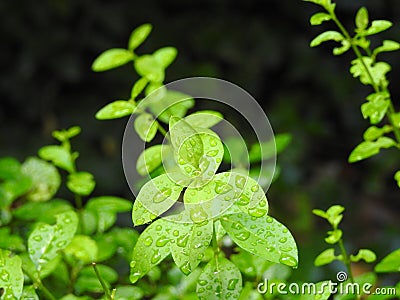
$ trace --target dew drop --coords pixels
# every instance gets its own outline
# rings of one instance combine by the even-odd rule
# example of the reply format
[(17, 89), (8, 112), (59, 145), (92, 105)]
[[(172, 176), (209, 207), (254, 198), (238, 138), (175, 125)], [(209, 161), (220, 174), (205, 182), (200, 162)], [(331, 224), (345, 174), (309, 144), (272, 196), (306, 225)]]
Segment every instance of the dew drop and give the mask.
[(149, 236), (145, 238), (144, 242), (145, 246), (150, 246), (153, 242), (153, 238), (150, 236)]
[(61, 248), (65, 246), (66, 245), (66, 241), (61, 241), (56, 244), (57, 246), (57, 247)]
[(288, 233), (288, 229), (286, 228), (285, 228), (281, 231), (284, 233)]
[(279, 249), (283, 252), (289, 252), (293, 249), (290, 247), (280, 247)]
[(266, 202), (267, 201), (263, 200), (262, 201), (261, 200), (259, 204), (260, 206), (261, 207), (265, 207), (266, 206)]
[(197, 233), (197, 236), (201, 236), (202, 234), (201, 230), (200, 232), (199, 230)]
[(236, 175), (235, 182), (236, 187), (241, 188), (239, 189), (243, 189), (245, 185), (246, 179), (245, 177), (238, 175), (237, 177)]
[(230, 226), (234, 229), (239, 230), (243, 228), (243, 226), (240, 222), (236, 222), (234, 223)]
[(34, 240), (39, 242), (42, 241), (42, 237), (38, 235), (33, 237)]
[(10, 275), (6, 270), (2, 270), (0, 273), (0, 279), (3, 281), (9, 281), (10, 277)]
[(161, 236), (156, 242), (156, 246), (159, 247), (163, 247), (169, 242), (169, 238), (168, 238), (165, 236)]
[(155, 264), (158, 263), (161, 258), (161, 254), (159, 250), (157, 249), (156, 251), (155, 249), (151, 258), (151, 263)]
[(215, 188), (215, 192), (218, 194), (224, 194), (230, 191), (233, 187), (229, 184), (225, 183), (226, 182), (217, 181), (216, 184)]
[(133, 268), (136, 266), (137, 262), (134, 260), (133, 259), (130, 263), (130, 267)]
[(190, 262), (186, 262), (183, 266), (180, 267), (180, 269), (185, 275), (189, 275), (191, 273), (191, 269)]
[(267, 217), (266, 221), (269, 223), (272, 223), (273, 221), (272, 217)]
[(177, 245), (181, 247), (186, 247), (189, 237), (189, 234), (182, 236), (177, 239)]
[(229, 280), (227, 289), (230, 290), (235, 290), (237, 284), (239, 280), (237, 279), (233, 279)]
[(286, 254), (282, 254), (279, 260), (279, 262), (286, 265), (290, 267), (297, 267), (298, 263), (296, 259), (290, 255)]
[(172, 192), (170, 188), (163, 188), (161, 191), (156, 194), (155, 195), (153, 198), (153, 202), (155, 203), (159, 203), (165, 200), (170, 196)]
[(130, 279), (131, 283), (134, 283), (138, 281), (139, 278), (140, 280), (141, 274), (140, 272), (136, 272), (130, 275)]
[(214, 147), (215, 146), (219, 143), (218, 142), (216, 138), (212, 137), (210, 139), (210, 145)]
[(259, 186), (257, 183), (255, 186), (254, 184), (251, 188), (252, 193), (253, 192), (257, 192), (259, 190)]
[(257, 230), (257, 234), (260, 235), (264, 233), (265, 229), (261, 228)]
[(245, 241), (246, 240), (250, 237), (250, 233), (246, 231), (242, 231), (244, 232), (241, 232), (237, 234), (235, 234), (235, 237), (241, 241)]
[(178, 230), (174, 230), (173, 233), (173, 234), (176, 238), (179, 234), (179, 231)]
[(272, 252), (275, 251), (275, 247), (271, 246), (267, 246), (269, 247), (266, 247), (266, 251), (268, 252)]
[(216, 150), (211, 150), (207, 152), (206, 155), (211, 157), (215, 157), (218, 153), (220, 151)]
[(199, 282), (199, 285), (203, 286), (207, 285), (207, 281), (205, 280), (199, 280), (198, 284)]
[(136, 222), (137, 225), (141, 225), (144, 224), (145, 220), (142, 218), (138, 218)]
[(255, 208), (252, 208), (248, 209), (248, 211), (249, 215), (257, 218), (263, 217), (267, 212), (265, 209)]
[(250, 203), (250, 201), (249, 197), (245, 196), (247, 195), (242, 194), (236, 203), (241, 206), (244, 206)]
[(199, 288), (198, 291), (198, 293), (203, 293), (205, 291), (204, 288)]
[(285, 237), (281, 237), (283, 238), (279, 239), (280, 244), (281, 243), (285, 243), (287, 240), (287, 238)]
[(208, 217), (207, 213), (202, 209), (204, 208), (199, 207), (196, 209), (192, 209), (190, 212), (190, 218), (191, 218), (193, 222), (198, 223), (204, 222)]
[(192, 170), (192, 168), (188, 166), (187, 166), (183, 169), (188, 173), (190, 173)]

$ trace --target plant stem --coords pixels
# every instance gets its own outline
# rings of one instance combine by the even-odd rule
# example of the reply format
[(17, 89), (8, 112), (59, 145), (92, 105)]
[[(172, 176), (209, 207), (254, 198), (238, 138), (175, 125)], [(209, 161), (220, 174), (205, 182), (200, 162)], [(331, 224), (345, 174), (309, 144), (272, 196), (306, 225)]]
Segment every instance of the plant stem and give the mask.
[(216, 258), (217, 258), (219, 254), (220, 251), (216, 235), (215, 225), (215, 221), (213, 225), (214, 228), (212, 238), (212, 244), (214, 252), (215, 259)]
[(163, 136), (166, 137), (167, 133), (165, 129), (158, 123), (158, 129)]
[(100, 282), (105, 293), (106, 298), (109, 300), (113, 300), (113, 298), (107, 285), (101, 276), (97, 268), (97, 266), (95, 262), (92, 262), (92, 267), (93, 265), (94, 270), (99, 281)]
[(38, 289), (44, 294), (47, 299), (52, 300), (56, 300), (56, 299), (52, 294), (44, 285), (41, 281), (39, 276), (39, 274), (37, 279), (35, 279), (35, 276), (34, 276), (25, 269), (22, 270), (25, 272), (25, 273), (31, 280), (34, 284), (35, 290), (36, 288)]
[[(330, 12), (332, 19), (337, 26), (345, 37), (350, 43), (353, 51), (363, 66), (370, 81), (375, 93), (379, 93), (381, 91), (379, 85), (375, 82), (371, 73), (367, 66), (361, 53), (357, 46), (353, 42), (352, 38), (346, 29), (343, 25), (338, 19), (334, 11)], [(391, 116), (396, 112), (392, 101), (389, 95), (388, 99), (389, 103), (389, 107), (386, 113), (386, 115), (393, 128), (393, 131), (398, 144), (400, 143), (400, 130), (395, 125)], [(384, 87), (383, 91), (389, 93), (388, 89)]]
[(339, 246), (343, 257), (343, 262), (345, 265), (346, 266), (350, 281), (352, 282), (350, 283), (354, 283), (354, 279), (351, 268), (351, 264), (349, 258), (349, 257), (346, 250), (344, 246), (343, 240), (341, 238), (338, 243)]

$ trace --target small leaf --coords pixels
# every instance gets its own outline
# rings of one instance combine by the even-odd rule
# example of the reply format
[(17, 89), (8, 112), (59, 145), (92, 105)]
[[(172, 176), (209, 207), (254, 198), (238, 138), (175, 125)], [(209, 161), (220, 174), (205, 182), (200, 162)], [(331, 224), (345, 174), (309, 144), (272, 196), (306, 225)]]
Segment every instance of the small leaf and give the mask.
[(128, 212), (132, 209), (132, 205), (131, 201), (122, 198), (111, 196), (101, 196), (99, 197), (91, 198), (85, 206), (86, 210), (93, 212), (97, 217), (97, 231), (101, 233), (113, 226), (116, 220), (116, 213)]
[(332, 40), (338, 42), (342, 41), (344, 38), (342, 34), (336, 31), (327, 31), (322, 33), (313, 39), (310, 44), (311, 47), (314, 47), (319, 45), (323, 42), (324, 42)]
[[(369, 57), (363, 57), (352, 60), (352, 65), (349, 72), (356, 78), (359, 77), (360, 80), (364, 85), (382, 84), (385, 86), (387, 86), (386, 74), (391, 70), (391, 66), (384, 62), (378, 62), (374, 63), (373, 59)], [(365, 65), (367, 68), (366, 70)]]
[(136, 105), (129, 101), (122, 100), (118, 100), (108, 104), (101, 109), (96, 113), (96, 119), (101, 120), (115, 119), (120, 118), (131, 115), (135, 110), (136, 109)]
[(72, 239), (77, 229), (78, 223), (78, 217), (74, 211), (70, 211), (57, 215), (57, 223), (53, 226), (46, 224), (40, 224), (33, 230), (28, 239), (29, 254), (32, 261), (35, 265), (37, 270), (40, 271), (44, 265), (57, 256), (58, 252), (68, 246)]
[(390, 40), (384, 40), (382, 46), (380, 46), (374, 49), (373, 54), (374, 57), (380, 53), (385, 52), (396, 51), (400, 49), (400, 43)]
[(350, 260), (353, 262), (357, 262), (361, 260), (363, 260), (368, 263), (371, 263), (375, 261), (376, 259), (376, 254), (372, 251), (368, 249), (360, 249), (357, 254), (358, 255), (350, 255)]
[(365, 31), (364, 35), (373, 35), (379, 33), (388, 29), (391, 27), (392, 27), (392, 22), (385, 20), (374, 20), (373, 22), (372, 20), (371, 26)]
[(361, 143), (351, 152), (351, 153), (348, 159), (350, 163), (356, 162), (370, 157), (375, 155), (379, 153), (380, 149), (378, 145), (374, 142), (370, 141), (365, 141)]
[(280, 153), (287, 148), (290, 143), (291, 143), (292, 137), (290, 134), (277, 134), (274, 139), (266, 142), (258, 143), (253, 144), (249, 152), (249, 160), (251, 163), (270, 159), (275, 155)]
[(397, 182), (397, 183), (400, 188), (400, 171), (397, 171), (394, 176), (394, 178)]
[(24, 286), (21, 300), (39, 300), (39, 298), (37, 294), (36, 295), (36, 290), (33, 285), (29, 285), (31, 286)]
[(333, 205), (326, 211), (327, 217), (328, 222), (335, 228), (337, 228), (343, 217), (342, 214), (345, 209), (343, 206), (339, 205)]
[(319, 25), (323, 23), (325, 21), (331, 20), (332, 19), (330, 15), (326, 13), (319, 12), (319, 13), (314, 14), (310, 19), (310, 24), (313, 25)]
[(177, 49), (173, 47), (166, 47), (156, 50), (153, 54), (154, 58), (159, 62), (164, 69), (170, 65), (175, 59), (177, 55)]
[(213, 221), (209, 221), (198, 224), (184, 224), (174, 225), (176, 226), (174, 230), (170, 235), (172, 241), (174, 242), (170, 244), (173, 260), (186, 276), (195, 269), (201, 261), (211, 241), (213, 233)]
[(332, 231), (328, 231), (328, 235), (329, 235), (326, 239), (325, 237), (325, 241), (330, 244), (334, 244), (338, 242), (342, 237), (342, 231), (340, 229), (336, 229)]
[[(387, 125), (386, 125), (381, 128), (374, 126), (369, 127), (364, 133), (363, 136), (366, 141), (373, 141), (385, 134), (391, 132), (392, 130), (391, 126)], [(393, 114), (392, 116), (392, 121), (393, 119)], [(400, 118), (399, 117), (399, 120), (400, 122)], [(400, 113), (399, 116), (400, 117)]]
[(24, 282), (24, 278), (21, 265), (21, 260), (18, 255), (14, 255), (9, 251), (0, 249), (0, 290), (2, 290), (2, 299), (20, 299), (22, 294), (23, 286)]
[(293, 237), (287, 228), (270, 216), (254, 219), (246, 214), (232, 214), (221, 217), (221, 222), (225, 229), (229, 235), (237, 245), (249, 252), (264, 258), (272, 262), (283, 264), (293, 268), (296, 268), (298, 264), (297, 251), (297, 247)]
[(361, 7), (358, 11), (356, 15), (355, 21), (356, 25), (358, 31), (361, 31), (367, 28), (369, 22), (368, 13), (367, 9), (365, 7)]
[(328, 220), (328, 215), (322, 210), (318, 209), (314, 209), (313, 208), (312, 213), (318, 216), (327, 220)]
[(132, 51), (134, 50), (144, 42), (151, 32), (152, 30), (152, 25), (147, 23), (140, 26), (133, 30), (130, 36), (128, 45), (128, 49)]
[(150, 147), (146, 149), (140, 154), (138, 160), (137, 158), (136, 168), (139, 175), (144, 176), (148, 175), (161, 165), (162, 161), (162, 151), (163, 147), (169, 147), (166, 145), (156, 145)]
[(51, 161), (53, 164), (59, 168), (63, 169), (70, 173), (74, 173), (74, 160), (71, 155), (69, 151), (63, 147), (58, 145), (52, 145), (48, 146), (45, 146), (41, 148), (40, 148), (38, 153), (39, 157), (45, 160)]
[(203, 269), (198, 279), (196, 289), (197, 295), (200, 300), (232, 299), (233, 300), (239, 299), (242, 289), (242, 279), (241, 274), (237, 266), (224, 257), (214, 257)]
[(76, 260), (80, 261), (84, 264), (90, 263), (96, 261), (97, 259), (98, 250), (96, 242), (88, 236), (82, 235), (76, 235), (69, 244), (64, 250), (65, 255), (68, 257), (72, 257)]
[(42, 202), (50, 200), (58, 190), (61, 182), (60, 176), (56, 168), (52, 165), (40, 159), (33, 157), (26, 160), (22, 166), (22, 170), (23, 174), (30, 177), (32, 181), (32, 185), (30, 190), (27, 195), (27, 199), (34, 202)]
[(375, 272), (381, 273), (400, 272), (400, 249), (397, 249), (389, 254), (380, 261), (375, 267)]
[(91, 194), (96, 184), (93, 175), (87, 172), (76, 172), (78, 173), (73, 173), (68, 176), (67, 186), (69, 190), (76, 194), (84, 196)]
[(193, 127), (208, 128), (210, 128), (214, 126), (223, 120), (223, 115), (220, 113), (216, 111), (208, 110), (204, 110), (202, 111), (198, 111), (185, 117), (184, 120), (188, 123)]
[(336, 55), (340, 55), (348, 51), (351, 47), (351, 43), (347, 40), (342, 40), (341, 43), (342, 45), (339, 47), (335, 47), (333, 50), (333, 54)]
[(144, 55), (137, 58), (134, 63), (135, 68), (137, 72), (140, 76), (144, 77), (150, 81), (150, 82), (154, 82), (159, 83), (164, 81), (164, 69), (162, 65), (154, 56), (150, 55)]
[(135, 130), (139, 136), (143, 141), (150, 142), (155, 136), (157, 132), (158, 128), (158, 123), (153, 117), (153, 116), (147, 113), (142, 113), (136, 118), (134, 122), (134, 126)]
[(59, 141), (62, 142), (66, 141), (80, 134), (81, 132), (81, 128), (78, 126), (74, 126), (66, 130), (56, 130), (52, 132), (52, 136)]
[[(176, 224), (164, 219), (158, 219), (147, 227), (141, 234), (134, 248), (132, 256), (132, 260), (130, 263), (131, 270), (130, 275), (130, 279), (131, 283), (134, 283), (149, 272), (152, 268), (160, 263), (166, 256), (170, 254), (170, 247), (169, 232), (173, 231)], [(160, 241), (161, 237), (166, 237), (166, 239)]]
[(365, 102), (367, 103), (362, 104), (361, 109), (362, 114), (364, 118), (364, 119), (369, 118), (371, 123), (373, 124), (377, 124), (378, 123), (382, 120), (386, 113), (390, 105), (390, 101), (384, 98), (380, 97), (375, 97), (369, 102)]
[(95, 60), (92, 65), (92, 70), (96, 72), (101, 72), (116, 68), (125, 64), (133, 60), (133, 53), (125, 49), (117, 48), (107, 50), (98, 56)]
[(141, 189), (136, 199), (133, 207), (132, 218), (135, 226), (141, 225), (149, 222), (168, 210), (176, 201), (179, 197), (183, 187), (170, 180), (169, 176), (167, 174), (163, 174), (147, 182)]
[(135, 100), (138, 95), (142, 92), (148, 83), (148, 79), (143, 77), (144, 78), (141, 78), (137, 81), (135, 83), (132, 88), (131, 93), (131, 99), (134, 100)]
[(1, 249), (5, 249), (16, 252), (21, 252), (26, 250), (25, 247), (24, 241), (20, 236), (15, 234), (11, 234), (11, 228), (9, 227), (1, 227), (0, 230), (0, 247)]
[(322, 266), (330, 263), (337, 259), (337, 258), (335, 255), (333, 247), (325, 250), (317, 256), (314, 262), (314, 265), (317, 266)]

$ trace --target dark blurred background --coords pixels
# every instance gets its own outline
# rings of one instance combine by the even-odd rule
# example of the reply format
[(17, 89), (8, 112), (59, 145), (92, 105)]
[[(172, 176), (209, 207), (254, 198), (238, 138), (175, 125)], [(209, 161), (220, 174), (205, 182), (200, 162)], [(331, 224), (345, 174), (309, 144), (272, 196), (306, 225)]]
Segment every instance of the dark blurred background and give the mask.
[[(137, 79), (130, 65), (105, 73), (93, 73), (90, 68), (92, 62), (99, 53), (111, 47), (125, 47), (131, 30), (142, 23), (149, 22), (154, 25), (152, 35), (138, 51), (145, 54), (163, 46), (176, 46), (179, 52), (178, 58), (167, 71), (167, 82), (190, 76), (212, 76), (231, 81), (249, 91), (262, 104), (276, 133), (288, 132), (293, 135), (292, 145), (278, 158), (282, 168), (281, 176), (268, 193), (272, 214), (292, 229), (301, 248), (299, 276), (318, 279), (324, 270), (312, 268), (312, 259), (327, 246), (323, 244), (324, 231), (329, 229), (327, 224), (312, 216), (311, 208), (326, 208), (335, 203), (346, 206), (344, 223), (346, 243), (350, 249), (365, 247), (373, 248), (380, 257), (400, 246), (400, 193), (393, 178), (394, 171), (398, 171), (400, 158), (397, 150), (387, 150), (384, 154), (360, 163), (347, 164), (348, 154), (361, 140), (369, 121), (363, 120), (359, 107), (370, 90), (351, 77), (347, 69), (353, 57), (351, 53), (335, 58), (331, 53), (334, 44), (328, 43), (317, 49), (309, 49), (309, 41), (320, 32), (332, 27), (327, 23), (321, 27), (311, 28), (308, 17), (319, 9), (312, 4), (300, 1), (262, 0), (235, 1), (221, 0), (188, 2), (183, 0), (109, 1), (79, 0), (45, 0), (41, 1), (3, 0), (0, 4), (1, 61), (0, 100), (0, 156), (15, 156), (21, 160), (30, 155), (35, 155), (39, 147), (54, 142), (51, 137), (51, 130), (78, 125), (83, 129), (82, 135), (74, 140), (74, 146), (81, 154), (78, 164), (79, 168), (94, 173), (98, 183), (96, 194), (112, 194), (132, 198), (123, 175), (121, 160), (121, 140), (127, 119), (108, 121), (97, 121), (94, 117), (96, 111), (110, 101), (128, 98), (132, 83)], [(379, 37), (400, 41), (400, 2), (396, 0), (339, 0), (336, 13), (351, 28), (356, 10), (363, 5), (368, 7), (372, 19), (385, 18), (397, 25)], [(394, 102), (399, 109), (400, 86), (397, 81), (400, 74), (399, 52), (380, 56), (392, 64), (393, 70), (389, 76)]]

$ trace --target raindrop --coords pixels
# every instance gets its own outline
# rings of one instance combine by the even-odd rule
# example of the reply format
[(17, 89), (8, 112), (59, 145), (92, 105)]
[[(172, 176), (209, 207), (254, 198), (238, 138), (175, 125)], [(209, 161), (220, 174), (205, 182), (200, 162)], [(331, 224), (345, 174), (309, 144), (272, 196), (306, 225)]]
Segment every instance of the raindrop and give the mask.
[(252, 193), (253, 192), (257, 192), (259, 190), (259, 186), (257, 183), (255, 186), (254, 184), (251, 188)]
[(193, 222), (198, 223), (204, 222), (208, 217), (207, 213), (202, 209), (204, 208), (199, 207), (196, 209), (192, 209), (190, 212), (190, 216)]
[(181, 265), (180, 269), (185, 275), (189, 275), (191, 272), (191, 267), (189, 262), (186, 262), (182, 267)]
[(150, 236), (149, 236), (145, 238), (144, 243), (146, 246), (150, 246), (153, 242), (153, 238)]
[(216, 184), (215, 188), (215, 192), (218, 194), (224, 194), (230, 191), (233, 187), (229, 184), (219, 181), (217, 181)]
[(156, 251), (155, 249), (151, 258), (151, 263), (155, 264), (158, 263), (161, 258), (161, 254), (159, 250), (157, 249)]
[(42, 241), (42, 237), (38, 235), (33, 237), (34, 240), (39, 242)]
[(198, 291), (198, 293), (203, 293), (205, 291), (204, 288), (199, 288)]
[(229, 280), (227, 289), (230, 290), (235, 290), (237, 284), (239, 280), (237, 279), (233, 279)]
[(249, 210), (248, 208), (249, 215), (257, 218), (263, 217), (267, 212), (265, 209), (254, 208), (250, 208)]
[(279, 249), (283, 252), (289, 252), (293, 249), (290, 247), (280, 247)]
[(133, 283), (137, 282), (138, 278), (139, 280), (141, 276), (141, 273), (140, 272), (136, 272), (130, 275), (130, 279), (131, 283)]
[(275, 251), (275, 248), (271, 246), (267, 247), (266, 246), (266, 250), (267, 252), (271, 252)]
[(169, 238), (168, 238), (165, 236), (161, 236), (156, 242), (156, 246), (159, 247), (163, 247), (169, 242)]
[(298, 263), (296, 259), (293, 257), (287, 254), (282, 254), (279, 260), (279, 262), (286, 265), (290, 267), (297, 267)]
[(186, 236), (182, 236), (177, 239), (177, 245), (181, 247), (186, 247), (189, 237), (189, 234), (184, 235)]
[(243, 228), (243, 226), (240, 222), (236, 222), (234, 223), (230, 226), (234, 229), (239, 230)]
[(215, 146), (219, 143), (218, 142), (216, 138), (212, 137), (210, 139), (210, 145), (214, 147)]
[(199, 285), (204, 286), (208, 283), (207, 282), (206, 280), (199, 280), (198, 284), (199, 282)]
[(153, 198), (153, 202), (158, 203), (162, 202), (170, 196), (172, 192), (170, 188), (163, 188), (161, 191), (156, 194), (155, 195)]
[(137, 262), (134, 260), (133, 259), (130, 263), (130, 267), (133, 268), (136, 266)]
[(178, 230), (174, 230), (173, 233), (173, 234), (176, 238), (179, 234), (179, 231)]
[(66, 245), (66, 241), (61, 241), (56, 244), (57, 246), (57, 247), (61, 248), (65, 246)]
[(272, 217), (267, 217), (266, 221), (269, 223), (272, 223), (273, 221)]
[(156, 228), (157, 231), (161, 231), (162, 230), (162, 226), (161, 225), (157, 225)]
[(288, 229), (286, 228), (285, 228), (281, 231), (284, 233), (288, 233)]
[(283, 238), (279, 239), (280, 244), (281, 243), (285, 243), (287, 240), (287, 238), (285, 237), (281, 237)]
[(206, 288), (207, 290), (211, 290), (213, 288), (212, 285), (208, 285)]
[(0, 279), (3, 281), (9, 281), (10, 275), (6, 270), (2, 270), (0, 273)]
[(257, 227), (257, 225), (254, 224), (249, 227), (252, 229), (258, 228)]
[(239, 189), (243, 189), (245, 185), (246, 179), (245, 177), (238, 175), (237, 177), (236, 175), (235, 182), (236, 187), (241, 188)]
[(206, 156), (214, 157), (220, 152), (217, 150), (211, 150), (206, 153), (208, 155)]
[(244, 232), (241, 232), (237, 234), (235, 234), (235, 236), (238, 240), (243, 241), (247, 240), (250, 236), (250, 233), (246, 231), (242, 231)]
[(72, 222), (70, 218), (71, 217), (65, 217), (64, 220), (64, 222), (68, 224)]
[(197, 232), (197, 236), (199, 236), (203, 234), (201, 233), (203, 232), (199, 231)]
[(145, 220), (142, 218), (138, 218), (136, 223), (140, 225), (143, 224), (144, 224)]
[(266, 202), (267, 201), (264, 200), (260, 201), (259, 205), (262, 207), (265, 207), (266, 206)]
[(191, 167), (187, 166), (184, 168), (187, 173), (190, 173), (192, 171)]
[(238, 205), (243, 206), (248, 205), (246, 204), (250, 203), (250, 201), (249, 197), (245, 196), (247, 195), (242, 194), (238, 200), (237, 203)]

